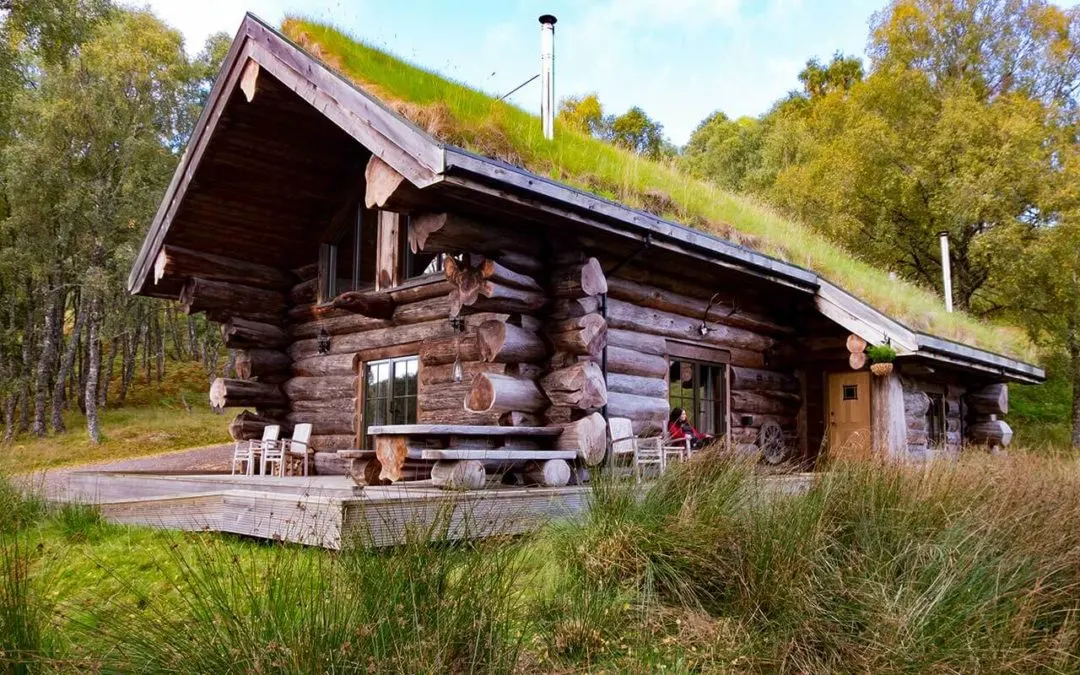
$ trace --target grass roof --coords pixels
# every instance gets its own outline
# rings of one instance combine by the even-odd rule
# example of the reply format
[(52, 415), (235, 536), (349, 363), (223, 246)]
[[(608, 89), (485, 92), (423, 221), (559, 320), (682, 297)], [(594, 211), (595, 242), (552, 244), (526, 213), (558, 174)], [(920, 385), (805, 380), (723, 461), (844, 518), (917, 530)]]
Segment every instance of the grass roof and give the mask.
[(440, 141), (524, 167), (533, 172), (710, 233), (771, 256), (811, 269), (911, 328), (1019, 358), (1032, 359), (1035, 352), (1024, 331), (1016, 327), (996, 325), (962, 313), (947, 313), (939, 296), (910, 282), (891, 278), (888, 273), (861, 260), (808, 227), (783, 216), (754, 197), (735, 194), (687, 175), (670, 163), (652, 161), (570, 129), (559, 127), (553, 141), (544, 140), (538, 117), (474, 89), (431, 72), (368, 45), (331, 26), (304, 18), (287, 18), (282, 29), (285, 34), (316, 57), (417, 124)]

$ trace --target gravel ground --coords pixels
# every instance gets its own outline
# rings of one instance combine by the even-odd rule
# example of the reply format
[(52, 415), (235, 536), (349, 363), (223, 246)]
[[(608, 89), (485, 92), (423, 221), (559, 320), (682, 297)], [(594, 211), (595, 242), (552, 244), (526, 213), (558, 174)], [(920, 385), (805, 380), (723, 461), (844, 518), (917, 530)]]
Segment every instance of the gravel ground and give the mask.
[(229, 471), (233, 445), (225, 444), (174, 451), (156, 455), (67, 466), (47, 470), (21, 477), (27, 483), (47, 495), (63, 494), (68, 476), (75, 472), (90, 471), (189, 473), (221, 473)]

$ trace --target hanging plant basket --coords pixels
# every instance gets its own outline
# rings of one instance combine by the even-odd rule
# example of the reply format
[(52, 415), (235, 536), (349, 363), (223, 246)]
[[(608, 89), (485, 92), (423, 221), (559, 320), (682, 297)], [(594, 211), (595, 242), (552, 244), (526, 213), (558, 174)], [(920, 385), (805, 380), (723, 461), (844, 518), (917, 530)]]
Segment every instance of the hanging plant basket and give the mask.
[(893, 369), (893, 363), (889, 362), (884, 363), (875, 363), (870, 366), (870, 370), (875, 376), (884, 377), (892, 373)]

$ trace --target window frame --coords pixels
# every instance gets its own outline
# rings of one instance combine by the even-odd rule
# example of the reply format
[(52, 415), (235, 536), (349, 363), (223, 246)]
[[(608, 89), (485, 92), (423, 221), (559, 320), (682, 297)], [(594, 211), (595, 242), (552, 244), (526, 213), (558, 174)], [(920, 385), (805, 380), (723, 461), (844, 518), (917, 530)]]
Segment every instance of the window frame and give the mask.
[[(678, 406), (672, 395), (671, 371), (676, 363), (688, 363), (694, 367), (692, 392), (691, 397), (693, 404), (691, 421), (699, 432), (719, 438), (728, 436), (731, 432), (730, 365), (727, 361), (708, 360), (672, 354), (669, 349), (667, 376), (668, 393), (667, 398), (669, 407), (669, 411), (675, 407), (687, 408), (681, 399)], [(703, 399), (699, 398), (699, 394), (701, 371), (702, 367), (718, 369), (720, 374), (719, 381), (722, 391), (712, 398), (713, 406), (713, 429), (703, 428), (698, 417)]]
[[(338, 254), (346, 240), (351, 237), (353, 241), (353, 259), (350, 266), (352, 290), (368, 290), (374, 287), (378, 278), (379, 267), (378, 252), (378, 233), (380, 226), (378, 211), (366, 208), (361, 200), (348, 210), (351, 215), (346, 224), (331, 228), (324, 237), (319, 249), (318, 300), (320, 304), (329, 302), (344, 292), (337, 287), (339, 278), (336, 272), (339, 262)], [(375, 274), (373, 279), (362, 283), (360, 278), (364, 249), (363, 231), (366, 216), (371, 218), (370, 224), (376, 228)], [(376, 215), (369, 216), (370, 212)]]
[(947, 439), (947, 413), (945, 405), (945, 394), (933, 391), (926, 391), (929, 402), (926, 414), (927, 438), (927, 446), (931, 448), (944, 446)]
[(417, 254), (413, 253), (408, 242), (408, 235), (410, 216), (406, 214), (401, 214), (398, 219), (398, 226), (399, 230), (397, 238), (397, 275), (398, 285), (436, 277), (440, 277), (444, 274), (445, 266), (445, 261), (448, 256), (445, 252), (435, 253), (436, 269), (430, 272), (421, 273), (410, 276), (409, 271), (410, 264)]
[(369, 449), (373, 448), (368, 431), (369, 426), (375, 426), (367, 417), (368, 391), (368, 368), (387, 363), (390, 367), (390, 395), (386, 399), (388, 409), (397, 397), (393, 393), (393, 368), (396, 363), (406, 363), (412, 360), (416, 360), (416, 381), (415, 390), (411, 395), (407, 394), (405, 398), (413, 398), (415, 402), (414, 409), (414, 420), (402, 423), (413, 424), (419, 419), (420, 411), (419, 401), (422, 387), (421, 376), (423, 367), (419, 355), (418, 344), (413, 343), (382, 350), (374, 350), (357, 361), (356, 430), (356, 447)]

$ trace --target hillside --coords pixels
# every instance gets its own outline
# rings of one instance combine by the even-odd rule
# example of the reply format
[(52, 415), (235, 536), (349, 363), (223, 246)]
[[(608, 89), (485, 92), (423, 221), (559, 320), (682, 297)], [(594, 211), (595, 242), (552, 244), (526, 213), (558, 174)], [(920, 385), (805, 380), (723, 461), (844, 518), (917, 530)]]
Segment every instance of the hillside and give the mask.
[(334, 27), (303, 18), (288, 18), (282, 30), (291, 39), (362, 88), (371, 93), (441, 141), (518, 165), (534, 172), (724, 238), (819, 273), (912, 328), (1024, 359), (1034, 359), (1034, 348), (1019, 328), (996, 325), (960, 313), (948, 314), (935, 294), (907, 282), (891, 279), (887, 273), (864, 262), (800, 223), (784, 218), (768, 206), (752, 198), (730, 193), (686, 175), (671, 165), (650, 161), (585, 135), (560, 127), (553, 142), (543, 140), (538, 117), (466, 86), (444, 78), (362, 43)]

